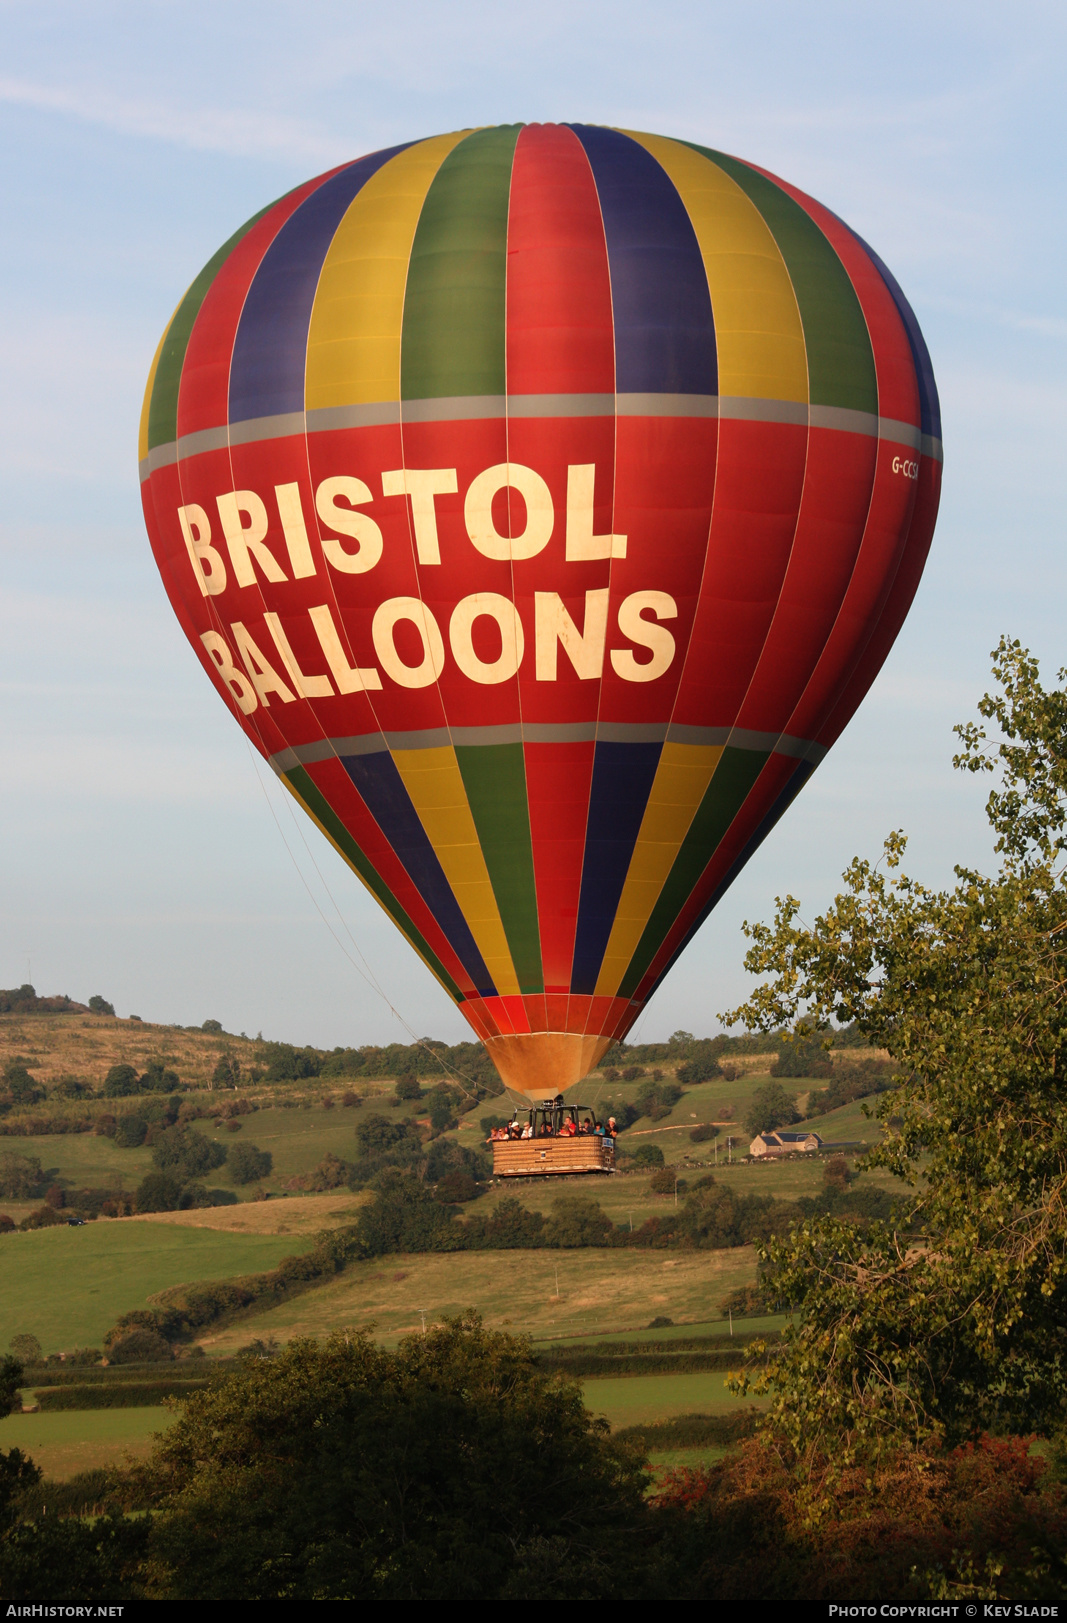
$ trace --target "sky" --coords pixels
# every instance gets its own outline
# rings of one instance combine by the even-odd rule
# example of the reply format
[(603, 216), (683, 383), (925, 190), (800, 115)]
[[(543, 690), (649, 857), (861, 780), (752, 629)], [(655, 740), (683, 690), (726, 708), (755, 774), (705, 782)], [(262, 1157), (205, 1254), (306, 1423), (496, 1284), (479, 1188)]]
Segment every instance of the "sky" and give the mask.
[(1064, 275), (1067, 11), (1051, 4), (928, 3), (918, 10), (806, 0), (480, 3), (140, 0), (136, 4), (0, 3), (0, 301), (0, 853), (0, 985), (109, 998), (120, 1013), (326, 1046), (469, 1036), (463, 1017), (336, 854), (286, 797), (203, 676), (168, 605), (143, 529), (136, 472), (137, 425), (145, 379), (159, 336), (189, 281), (236, 225), (295, 183), (366, 151), (451, 129), (500, 122), (581, 120), (690, 138), (766, 166), (841, 214), (887, 261), (913, 305), (931, 350), (944, 415), (945, 489), (930, 561), (911, 615), (868, 698), (828, 758), (679, 961), (631, 1035), (654, 1041), (681, 1027), (704, 1035), (748, 992), (741, 921), (771, 918), (776, 894), (796, 894), (808, 920), (826, 905), (853, 854), (876, 857), (889, 829), (909, 833), (909, 870), (929, 884), (951, 883), (954, 862), (992, 863), (982, 804), (989, 784), (952, 771), (953, 731), (989, 684), (989, 652), (1004, 632), (1032, 647), (1049, 679), (1067, 660), (1063, 628), (1067, 322)]

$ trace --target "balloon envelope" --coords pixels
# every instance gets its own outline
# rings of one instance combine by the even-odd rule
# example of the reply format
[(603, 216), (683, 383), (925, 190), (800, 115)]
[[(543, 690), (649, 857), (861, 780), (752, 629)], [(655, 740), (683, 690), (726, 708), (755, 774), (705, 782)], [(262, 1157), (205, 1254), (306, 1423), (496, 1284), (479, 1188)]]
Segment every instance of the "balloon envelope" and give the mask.
[(574, 1084), (631, 1025), (679, 953), (838, 736), (880, 668), (913, 598), (932, 535), (940, 486), (941, 434), (935, 385), (923, 337), (897, 283), (875, 254), (829, 210), (755, 166), (682, 141), (597, 127), (529, 125), (462, 131), (376, 152), (301, 185), (236, 231), (193, 282), (163, 336), (148, 380), (139, 452), (145, 519), (167, 592), (200, 662), (246, 733), (459, 1004), (512, 1090), (542, 1098)]

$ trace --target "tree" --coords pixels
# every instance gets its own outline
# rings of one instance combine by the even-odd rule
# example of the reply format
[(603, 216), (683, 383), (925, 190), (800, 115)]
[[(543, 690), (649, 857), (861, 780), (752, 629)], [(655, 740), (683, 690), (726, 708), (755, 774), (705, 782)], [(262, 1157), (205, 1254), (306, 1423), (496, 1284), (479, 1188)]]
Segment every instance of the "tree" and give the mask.
[(721, 1066), (715, 1058), (709, 1055), (701, 1055), (685, 1062), (678, 1067), (676, 1073), (678, 1081), (686, 1085), (695, 1085), (712, 1079), (723, 1074)]
[(599, 1204), (588, 1196), (564, 1193), (554, 1200), (550, 1217), (544, 1231), (544, 1243), (549, 1246), (566, 1249), (591, 1246), (603, 1246), (614, 1233), (614, 1225)]
[(88, 1008), (94, 1013), (111, 1016), (115, 1016), (115, 1010), (113, 1005), (100, 995), (92, 995), (88, 1001)]
[(105, 1097), (122, 1097), (134, 1095), (138, 1092), (138, 1074), (135, 1068), (126, 1062), (111, 1067), (105, 1077), (102, 1091)]
[(182, 1182), (186, 1182), (222, 1165), (227, 1159), (227, 1148), (190, 1127), (177, 1125), (168, 1128), (156, 1139), (152, 1149), (153, 1159), (157, 1168)]
[(9, 1095), (11, 1103), (18, 1105), (29, 1105), (39, 1101), (45, 1097), (45, 1093), (24, 1063), (14, 1061), (7, 1064), (4, 1070), (3, 1079), (4, 1091)]
[(422, 1099), (423, 1095), (418, 1079), (413, 1070), (398, 1076), (395, 1086), (395, 1098), (397, 1102), (416, 1102)]
[(240, 1186), (260, 1180), (270, 1175), (273, 1164), (272, 1152), (260, 1150), (255, 1144), (245, 1140), (231, 1148), (228, 1155), (228, 1164), (232, 1180)]
[(126, 1148), (135, 1148), (144, 1144), (148, 1129), (148, 1124), (145, 1118), (138, 1113), (127, 1111), (116, 1118), (113, 1138), (117, 1147)]
[(157, 1172), (146, 1175), (137, 1189), (134, 1196), (135, 1210), (140, 1213), (178, 1210), (182, 1189), (181, 1183), (168, 1173)]
[(793, 1098), (779, 1083), (773, 1081), (762, 1085), (754, 1091), (744, 1119), (745, 1130), (754, 1138), (758, 1134), (771, 1132), (780, 1127), (787, 1126), (800, 1119)]
[(161, 1060), (150, 1061), (139, 1081), (139, 1092), (144, 1093), (173, 1093), (181, 1087), (179, 1075), (172, 1069), (166, 1068)]
[(332, 1600), (448, 1602), (468, 1599), (603, 1598), (625, 1595), (646, 1478), (635, 1456), (584, 1408), (578, 1383), (541, 1371), (526, 1344), (488, 1330), (471, 1314), (385, 1349), (361, 1331), (336, 1334), (323, 1345), (294, 1340), (273, 1359), (251, 1359), (186, 1401), (184, 1411), (156, 1446), (151, 1468), (164, 1489), (163, 1508), (151, 1527), (157, 1598), (207, 1601)]
[(981, 723), (961, 726), (958, 769), (1001, 772), (986, 804), (999, 864), (991, 875), (958, 866), (953, 888), (934, 892), (903, 874), (904, 837), (896, 832), (885, 841), (884, 866), (855, 858), (844, 875), (845, 887), (825, 914), (804, 927), (794, 897), (779, 899), (775, 925), (749, 926), (748, 970), (772, 978), (727, 1019), (770, 1030), (792, 1021), (802, 1037), (835, 1021), (851, 1026), (896, 1061), (896, 1086), (878, 1098), (883, 1137), (864, 1164), (890, 1169), (912, 1193), (909, 1230), (813, 1218), (767, 1250), (767, 1272), (777, 1296), (804, 1308), (764, 1376), (775, 1397), (773, 1416), (805, 1458), (830, 1449), (842, 1459), (934, 1435), (951, 1442), (992, 1426), (1022, 1433), (1059, 1426), (1067, 1416), (1067, 1393), (1061, 1373), (1067, 1326), (1067, 882), (1067, 689), (1045, 689), (1029, 652), (1005, 638), (993, 655), (998, 690), (978, 704), (981, 717), (1000, 731), (992, 740)]
[(206, 1033), (213, 1034), (221, 1034), (224, 1030), (221, 1022), (215, 1019), (207, 1019), (202, 1023), (201, 1030)]
[(38, 1157), (21, 1155), (11, 1151), (0, 1151), (0, 1196), (14, 1200), (25, 1200), (33, 1198), (42, 1182), (42, 1168)]
[[(22, 1406), (21, 1392), (24, 1370), (20, 1356), (4, 1355), (0, 1360), (0, 1416), (20, 1411)], [(40, 1345), (33, 1336), (13, 1338), (13, 1347), (15, 1341), (36, 1342), (36, 1358), (26, 1361), (41, 1362)]]
[(241, 1069), (239, 1058), (233, 1051), (227, 1050), (220, 1054), (212, 1074), (212, 1088), (217, 1086), (234, 1088), (239, 1084)]

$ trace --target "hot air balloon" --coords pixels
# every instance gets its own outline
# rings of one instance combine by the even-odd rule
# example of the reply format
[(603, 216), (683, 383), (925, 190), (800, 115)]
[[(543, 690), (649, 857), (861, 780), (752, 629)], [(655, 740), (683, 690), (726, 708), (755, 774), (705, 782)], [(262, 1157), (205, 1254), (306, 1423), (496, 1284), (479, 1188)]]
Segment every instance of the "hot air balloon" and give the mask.
[(471, 129), (379, 150), (301, 185), (241, 226), (194, 280), (163, 335), (147, 381), (139, 454), (146, 527), (170, 601), (206, 673), (250, 740), (390, 916), (468, 1019), (515, 1097), (540, 1102), (572, 1089), (633, 1023), (682, 950), (843, 730), (884, 661), (913, 599), (933, 532), (942, 460), (937, 393), (923, 336), (898, 284), (877, 255), (828, 209), (757, 166), (679, 139), (576, 124)]

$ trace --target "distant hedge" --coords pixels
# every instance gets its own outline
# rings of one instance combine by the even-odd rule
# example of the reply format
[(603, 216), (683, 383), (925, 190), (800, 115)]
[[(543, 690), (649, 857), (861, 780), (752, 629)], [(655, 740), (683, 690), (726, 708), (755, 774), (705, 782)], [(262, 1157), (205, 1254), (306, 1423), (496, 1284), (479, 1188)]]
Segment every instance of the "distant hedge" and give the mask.
[(162, 1404), (165, 1398), (186, 1396), (208, 1385), (209, 1376), (196, 1379), (105, 1383), (96, 1382), (47, 1388), (35, 1391), (34, 1396), (42, 1411), (77, 1410), (150, 1406)]
[(753, 1407), (719, 1415), (691, 1414), (678, 1416), (663, 1421), (622, 1428), (614, 1434), (617, 1439), (635, 1442), (645, 1451), (692, 1448), (704, 1445), (725, 1446), (755, 1434), (761, 1412)]

